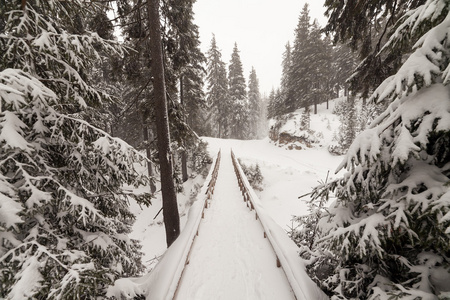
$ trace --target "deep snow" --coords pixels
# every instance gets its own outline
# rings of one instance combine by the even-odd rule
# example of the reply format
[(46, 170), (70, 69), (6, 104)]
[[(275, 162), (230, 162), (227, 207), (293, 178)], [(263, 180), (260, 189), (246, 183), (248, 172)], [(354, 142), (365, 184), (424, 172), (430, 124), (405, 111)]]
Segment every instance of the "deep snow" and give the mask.
[[(201, 226), (200, 234), (193, 246), (201, 248), (193, 252), (186, 273), (192, 273), (187, 277), (183, 276), (183, 283), (178, 294), (183, 296), (177, 299), (208, 299), (220, 297), (217, 293), (218, 281), (230, 294), (223, 298), (236, 298), (237, 293), (249, 295), (247, 299), (271, 298), (271, 291), (276, 290), (276, 299), (287, 299), (293, 295), (283, 276), (277, 277), (282, 270), (276, 268), (273, 250), (268, 252), (263, 251), (268, 244), (255, 244), (262, 236), (262, 229), (255, 220), (254, 213), (250, 213), (242, 200), (228, 203), (220, 197), (208, 210), (203, 222), (217, 224), (213, 226)], [(326, 149), (334, 134), (329, 127), (330, 119), (333, 126), (336, 119), (334, 115), (322, 105), (319, 109), (319, 114), (311, 116), (312, 129), (323, 134), (324, 139), (313, 147), (300, 150), (289, 150), (285, 147), (274, 144), (269, 139), (245, 141), (237, 140), (227, 140), (202, 137), (208, 144), (208, 150), (213, 158), (221, 148), (224, 156), (229, 156), (228, 149), (232, 148), (237, 158), (247, 165), (258, 163), (264, 178), (262, 191), (257, 191), (257, 196), (268, 214), (282, 229), (276, 230), (283, 235), (282, 231), (290, 228), (292, 215), (302, 215), (307, 213), (307, 206), (304, 200), (309, 200), (308, 195), (299, 201), (299, 196), (309, 193), (318, 182), (325, 179), (329, 170), (331, 178), (342, 157), (332, 156)], [(178, 250), (166, 252), (165, 235), (161, 214), (154, 218), (161, 207), (161, 199), (157, 197), (149, 208), (142, 208), (132, 203), (132, 210), (137, 217), (131, 237), (139, 240), (143, 243), (144, 262), (149, 270), (153, 269), (163, 255), (174, 258), (185, 246), (177, 246)], [(184, 192), (178, 194), (178, 198), (182, 230), (192, 225), (186, 222), (188, 213), (192, 219), (192, 212), (199, 208), (188, 209), (197, 205), (204, 196), (204, 178), (199, 176), (189, 179), (184, 185)], [(132, 293), (142, 291), (151, 276), (149, 274), (137, 280), (118, 282), (118, 288), (127, 289)], [(246, 230), (240, 232), (233, 228), (239, 221), (244, 222)], [(213, 275), (220, 276), (221, 280), (203, 285)], [(160, 277), (166, 272), (157, 267), (152, 277)], [(219, 256), (214, 258), (218, 263), (205, 263), (205, 257), (212, 258), (213, 254)], [(177, 240), (178, 244), (186, 244), (189, 240), (188, 234), (181, 241)], [(270, 269), (276, 269), (265, 278), (262, 274)], [(224, 188), (230, 190), (227, 195), (233, 193), (229, 181)], [(279, 286), (263, 290), (272, 282)], [(173, 275), (180, 271), (172, 264)], [(233, 282), (248, 282), (232, 287)], [(201, 242), (201, 239), (209, 236), (210, 241)], [(288, 291), (282, 298), (279, 290)], [(242, 258), (233, 259), (239, 251)], [(230, 278), (239, 278), (240, 275), (245, 277), (234, 281)], [(218, 232), (216, 228), (224, 228), (224, 232)], [(218, 244), (222, 240), (228, 242)], [(244, 209), (238, 210), (239, 206)]]
[(307, 213), (307, 206), (305, 200), (310, 199), (307, 196), (301, 199), (297, 197), (310, 193), (312, 188), (316, 186), (318, 182), (326, 179), (328, 171), (330, 171), (329, 178), (337, 177), (333, 174), (343, 157), (338, 156), (333, 156), (323, 147), (301, 150), (289, 150), (276, 146), (267, 139), (261, 140), (244, 141), (238, 140), (227, 140), (211, 138), (204, 138), (209, 144), (209, 148), (212, 153), (217, 152), (219, 148), (224, 148), (231, 147), (237, 158), (241, 159), (244, 164), (259, 164), (263, 178), (263, 191), (257, 191), (258, 196), (265, 208), (273, 219), (283, 228), (287, 230), (291, 223), (292, 215), (303, 215)]
[[(204, 141), (208, 142), (208, 150), (211, 157), (215, 157), (220, 149), (228, 149), (232, 148), (237, 158), (241, 159), (243, 163), (250, 165), (258, 163), (264, 178), (263, 183), (263, 191), (255, 191), (266, 210), (276, 223), (287, 231), (291, 225), (291, 220), (293, 215), (303, 215), (307, 213), (306, 201), (309, 197), (298, 199), (298, 197), (309, 193), (318, 182), (326, 179), (328, 171), (330, 172), (329, 178), (337, 177), (334, 172), (342, 160), (342, 156), (333, 156), (326, 149), (328, 145), (332, 143), (334, 129), (339, 127), (337, 115), (331, 114), (336, 101), (330, 101), (330, 107), (326, 110), (326, 103), (319, 105), (317, 115), (311, 115), (311, 129), (323, 133), (323, 140), (313, 148), (308, 148), (301, 150), (289, 150), (285, 147), (279, 147), (268, 139), (248, 141), (202, 137)], [(148, 270), (152, 269), (166, 249), (165, 234), (161, 213), (154, 219), (161, 207), (161, 200), (158, 196), (149, 207), (139, 207), (136, 203), (131, 203), (132, 211), (137, 217), (130, 237), (141, 241), (143, 246), (142, 251), (144, 255), (143, 261)], [(195, 195), (199, 192), (205, 179), (199, 176), (188, 180), (184, 185), (184, 191), (178, 194), (178, 201), (182, 228), (184, 228), (187, 213), (192, 203), (196, 199)], [(285, 124), (286, 128), (295, 127), (295, 116), (292, 121)]]
[(229, 149), (222, 149), (222, 161), (220, 165), (219, 174), (214, 194), (210, 204), (210, 208), (205, 211), (205, 216), (200, 225), (199, 236), (195, 239), (188, 264), (183, 275), (176, 299), (294, 299), (291, 289), (282, 269), (276, 267), (276, 257), (267, 239), (264, 239), (263, 230), (260, 224), (255, 218), (255, 214), (247, 208), (242, 198), (231, 161)]
[[(203, 187), (199, 196), (190, 209), (185, 227), (178, 238), (151, 272), (140, 278), (129, 278), (119, 279), (114, 286), (108, 289), (108, 295), (120, 298), (123, 293), (130, 299), (139, 294), (145, 295), (147, 299), (281, 299), (295, 299), (294, 290), (298, 299), (326, 299), (326, 297), (307, 275), (303, 261), (298, 255), (296, 246), (276, 223), (272, 221), (254, 192), (250, 191), (260, 222), (255, 217), (255, 211), (250, 211), (243, 201), (232, 166), (229, 148), (225, 148), (221, 165), (215, 191), (209, 207), (205, 212), (205, 219), (201, 218), (205, 199), (206, 183)], [(283, 268), (277, 268), (277, 256), (280, 260)], [(212, 171), (205, 180), (209, 182)], [(245, 184), (249, 186), (248, 182), (244, 179)], [(266, 231), (267, 238), (263, 238)]]

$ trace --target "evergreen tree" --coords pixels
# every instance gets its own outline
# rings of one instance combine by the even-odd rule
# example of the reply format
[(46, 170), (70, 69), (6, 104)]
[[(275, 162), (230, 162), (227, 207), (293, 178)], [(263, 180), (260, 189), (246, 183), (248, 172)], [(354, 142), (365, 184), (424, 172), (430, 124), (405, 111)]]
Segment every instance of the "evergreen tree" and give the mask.
[(169, 63), (170, 67), (166, 66), (165, 69), (172, 72), (175, 80), (179, 79), (179, 95), (175, 86), (173, 95), (169, 94), (173, 100), (179, 96), (179, 101), (172, 101), (171, 108), (172, 121), (171, 132), (172, 136), (176, 144), (174, 146), (180, 150), (182, 182), (185, 182), (188, 178), (187, 162), (189, 151), (196, 148), (197, 140), (196, 135), (192, 134), (193, 127), (185, 124), (196, 126), (200, 130), (205, 122), (202, 119), (205, 106), (205, 102), (203, 90), (203, 74), (205, 71), (202, 65), (206, 59), (200, 49), (200, 43), (198, 33), (198, 27), (193, 22), (194, 17), (193, 10), (194, 1), (188, 0), (182, 1), (168, 1), (164, 3), (162, 10), (167, 19), (168, 23), (172, 25), (167, 34), (166, 51), (169, 57)]
[(254, 139), (258, 137), (261, 116), (261, 96), (259, 90), (259, 83), (256, 72), (252, 66), (252, 70), (250, 74), (249, 81), (249, 91), (248, 95), (249, 103), (249, 116), (250, 130), (249, 137)]
[(292, 64), (292, 51), (289, 41), (285, 46), (285, 52), (283, 53), (282, 60), (282, 73), (280, 85), (280, 88), (283, 94), (286, 94), (288, 90), (289, 86), (289, 75), (291, 70)]
[(300, 15), (298, 24), (295, 33), (294, 48), (290, 49), (289, 45), (286, 46), (286, 50), (283, 56), (283, 72), (282, 76), (281, 89), (284, 105), (284, 113), (292, 112), (299, 108), (305, 108), (313, 104), (317, 114), (317, 104), (321, 103), (327, 100), (331, 93), (332, 86), (331, 57), (331, 45), (327, 43), (327, 39), (321, 38), (321, 30), (316, 20), (311, 25), (309, 14), (309, 7), (306, 3)]
[(228, 88), (227, 75), (225, 65), (221, 58), (221, 53), (217, 46), (215, 36), (213, 35), (210, 48), (207, 53), (207, 80), (208, 84), (207, 89), (207, 97), (208, 105), (210, 108), (210, 118), (212, 124), (217, 124), (217, 126), (213, 128), (213, 134), (220, 138), (229, 136), (230, 130), (229, 112), (231, 107), (228, 95)]
[(122, 49), (117, 43), (103, 40), (98, 34), (85, 30), (85, 22), (102, 9), (94, 3), (75, 0), (70, 2), (42, 1), (3, 2), (0, 12), (0, 108), (0, 256), (0, 297), (10, 299), (84, 299), (103, 296), (107, 286), (120, 276), (133, 276), (143, 270), (140, 258), (139, 245), (128, 237), (134, 217), (129, 210), (128, 203), (129, 197), (134, 198), (140, 203), (149, 204), (149, 195), (131, 193), (124, 185), (137, 186), (148, 183), (149, 178), (136, 171), (136, 164), (145, 162), (145, 158), (124, 142), (112, 137), (83, 120), (78, 119), (88, 107), (107, 101), (109, 97), (103, 92), (93, 87), (88, 71), (96, 60), (101, 60), (100, 52), (112, 55), (123, 54)]
[(258, 138), (263, 138), (267, 136), (268, 134), (268, 109), (267, 111), (268, 106), (268, 102), (269, 102), (267, 97), (264, 93), (261, 99), (260, 112), (260, 116), (258, 128)]
[(290, 69), (288, 81), (288, 87), (285, 105), (286, 109), (284, 113), (291, 112), (301, 107), (306, 107), (307, 104), (303, 100), (306, 94), (308, 94), (312, 85), (312, 77), (305, 76), (308, 72), (308, 66), (310, 62), (307, 60), (308, 52), (307, 52), (311, 28), (309, 12), (309, 5), (306, 3), (301, 12), (295, 34), (294, 46), (292, 52), (292, 65)]
[(276, 90), (272, 89), (271, 93), (269, 96), (268, 113), (268, 117), (270, 118), (274, 118), (282, 116), (284, 112), (284, 103), (285, 97), (284, 99), (284, 94), (282, 93), (280, 87)]
[[(417, 299), (435, 299), (448, 297), (448, 283), (450, 279), (450, 207), (449, 170), (450, 152), (448, 146), (450, 142), (450, 92), (448, 84), (450, 80), (449, 53), (450, 12), (446, 0), (428, 0), (423, 4), (406, 12), (397, 29), (390, 37), (383, 51), (395, 50), (396, 45), (406, 39), (415, 45), (410, 56), (395, 75), (385, 80), (374, 92), (372, 100), (391, 102), (388, 107), (353, 143), (339, 169), (347, 168), (348, 172), (344, 177), (315, 189), (313, 195), (316, 199), (331, 190), (336, 194), (336, 200), (321, 218), (318, 224), (320, 236), (313, 248), (313, 254), (317, 254), (311, 269), (315, 272), (321, 285), (331, 294), (339, 298), (378, 299), (398, 298)], [(330, 275), (322, 273), (324, 269), (332, 270)]]
[(282, 71), (280, 85), (280, 98), (277, 104), (274, 103), (274, 108), (277, 112), (274, 111), (274, 115), (273, 116), (277, 115), (278, 116), (288, 111), (287, 105), (293, 102), (293, 100), (287, 98), (292, 96), (289, 94), (290, 84), (290, 80), (292, 64), (293, 61), (292, 56), (292, 51), (289, 41), (285, 46), (285, 51), (282, 56)]
[(306, 107), (302, 112), (300, 120), (300, 129), (304, 131), (310, 131), (311, 129), (310, 125), (311, 121), (310, 116), (311, 113), (309, 107)]
[[(178, 190), (182, 189), (181, 182), (188, 179), (187, 168), (188, 151), (196, 147), (196, 136), (188, 124), (197, 124), (189, 121), (187, 114), (191, 114), (193, 119), (200, 115), (204, 105), (202, 67), (204, 56), (199, 50), (198, 29), (193, 22), (193, 1), (189, 0), (182, 1), (162, 1), (161, 6), (161, 20), (164, 24), (164, 31), (162, 35), (162, 43), (165, 78), (166, 95), (168, 104), (169, 124), (172, 147), (180, 150), (181, 168), (175, 166), (174, 179)], [(117, 1), (118, 11), (122, 21), (127, 45), (132, 47), (136, 51), (130, 51), (123, 65), (125, 79), (131, 88), (126, 100), (131, 99), (119, 116), (124, 115), (128, 117), (123, 123), (116, 122), (125, 130), (116, 130), (118, 133), (134, 137), (137, 145), (146, 147), (148, 155), (159, 152), (150, 150), (156, 148), (158, 138), (142, 143), (142, 137), (156, 136), (156, 125), (155, 102), (158, 98), (153, 95), (154, 89), (152, 78), (148, 76), (150, 69), (150, 65), (153, 60), (149, 50), (153, 44), (148, 36), (150, 20), (146, 17), (148, 13), (148, 6), (141, 1)], [(177, 170), (181, 170), (182, 181), (179, 177)], [(157, 154), (152, 159), (158, 162)], [(129, 128), (131, 123), (133, 128)], [(153, 169), (149, 166), (149, 171)]]
[(363, 97), (367, 97), (372, 90), (376, 87), (385, 79), (396, 72), (401, 65), (403, 55), (408, 53), (413, 45), (407, 41), (397, 44), (394, 48), (380, 55), (379, 51), (383, 48), (388, 36), (394, 32), (398, 22), (404, 13), (421, 5), (427, 0), (416, 0), (412, 1), (404, 0), (387, 0), (377, 1), (373, 0), (361, 2), (354, 0), (349, 1), (331, 0), (326, 0), (324, 5), (327, 9), (326, 14), (329, 18), (327, 24), (324, 28), (325, 32), (333, 34), (333, 42), (348, 43), (351, 49), (359, 51), (359, 57), (362, 62), (355, 71), (355, 76), (352, 76), (350, 89), (356, 92), (362, 92)]
[(159, 0), (147, 0), (148, 13), (149, 33), (151, 41), (150, 45), (151, 47), (150, 51), (152, 58), (151, 74), (153, 78), (153, 86), (155, 99), (154, 104), (155, 108), (158, 154), (161, 177), (161, 190), (163, 206), (164, 225), (165, 225), (167, 247), (170, 247), (173, 242), (178, 238), (180, 231), (180, 224), (175, 186), (173, 178), (173, 162), (172, 160), (168, 116), (168, 111), (166, 93), (166, 88), (164, 67), (160, 23), (159, 4)]
[[(142, 133), (145, 126), (154, 131), (155, 114), (153, 108), (153, 86), (151, 80), (148, 76), (152, 59), (149, 51), (151, 42), (148, 37), (149, 23), (147, 17), (147, 6), (141, 1), (132, 2), (121, 0), (117, 2), (118, 10), (125, 38), (125, 45), (135, 50), (128, 52), (122, 64), (123, 78), (130, 90), (126, 95), (125, 106), (120, 116), (124, 115), (129, 117), (123, 122), (115, 120), (119, 126), (127, 129), (115, 128), (117, 132), (122, 131), (124, 135), (131, 135), (138, 138), (133, 143), (137, 145), (142, 145)], [(198, 64), (195, 60), (202, 59), (195, 49), (198, 45), (198, 31), (193, 21), (193, 1), (189, 0), (181, 1), (163, 1), (161, 7), (161, 16), (165, 31), (162, 36), (162, 43), (166, 75), (165, 80), (168, 103), (169, 123), (172, 141), (176, 143), (176, 148), (184, 148), (193, 144), (193, 133), (187, 125), (185, 111), (179, 100), (180, 79), (184, 72), (191, 72), (187, 70)], [(128, 124), (134, 124), (133, 128), (129, 128)]]
[(229, 66), (228, 78), (230, 105), (231, 103), (229, 118), (231, 119), (230, 134), (230, 138), (244, 139), (248, 137), (250, 133), (250, 127), (248, 101), (246, 91), (246, 85), (243, 73), (243, 68), (238, 49), (235, 42)]
[(303, 107), (314, 105), (314, 113), (317, 114), (317, 106), (318, 104), (326, 101), (331, 95), (331, 90), (332, 72), (330, 71), (331, 67), (331, 54), (332, 48), (321, 36), (321, 29), (315, 19), (310, 29), (309, 40), (307, 44), (305, 61), (309, 62), (304, 74), (304, 78), (308, 78), (310, 82), (310, 86), (307, 93), (303, 97)]
[(276, 108), (275, 90), (273, 87), (268, 97), (267, 110), (267, 117), (269, 118), (273, 118), (277, 115), (276, 112), (277, 106)]
[(336, 137), (339, 148), (333, 151), (341, 155), (345, 154), (353, 142), (358, 132), (357, 115), (358, 115), (357, 110), (355, 104), (355, 96), (351, 95), (347, 95), (346, 101), (344, 101), (335, 106), (335, 112), (339, 117), (340, 121), (340, 125)]
[(182, 77), (183, 100), (187, 115), (187, 124), (200, 136), (210, 134), (205, 126), (206, 121), (205, 114), (206, 106), (205, 95), (203, 88), (204, 84), (203, 79), (206, 72), (203, 66), (206, 62), (206, 58), (200, 50), (200, 42), (198, 38), (198, 29), (196, 29), (196, 39), (195, 46), (190, 50), (192, 51), (191, 60), (184, 70)]
[(357, 66), (358, 62), (356, 54), (352, 52), (348, 46), (344, 44), (338, 43), (334, 48), (332, 52), (332, 61), (331, 68), (333, 73), (332, 76), (332, 87), (336, 90), (337, 98), (339, 90), (344, 90), (344, 95), (347, 96), (348, 95), (349, 85), (347, 81), (350, 77)]

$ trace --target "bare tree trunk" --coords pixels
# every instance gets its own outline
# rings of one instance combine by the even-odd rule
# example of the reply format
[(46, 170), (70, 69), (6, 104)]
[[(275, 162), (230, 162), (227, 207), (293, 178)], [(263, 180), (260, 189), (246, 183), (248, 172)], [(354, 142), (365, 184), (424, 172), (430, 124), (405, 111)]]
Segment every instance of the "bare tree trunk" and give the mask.
[(181, 154), (182, 172), (182, 181), (185, 182), (189, 179), (188, 173), (187, 170), (187, 155), (186, 150), (183, 150)]
[[(188, 180), (187, 161), (187, 155), (186, 146), (182, 147), (184, 148), (181, 154), (181, 161), (182, 177), (182, 181), (185, 182)], [(180, 79), (180, 101), (184, 108), (184, 92), (183, 81), (183, 77), (181, 74)]]
[[(151, 179), (153, 176), (153, 165), (151, 161), (151, 153), (150, 144), (151, 140), (149, 137), (148, 126), (147, 128), (146, 124), (143, 124), (143, 132), (144, 140), (146, 144), (146, 151), (147, 157), (149, 160), (147, 164), (148, 168), (148, 175)], [(156, 187), (153, 181), (151, 181), (150, 184), (150, 189), (151, 193), (154, 193), (156, 191)]]
[(164, 73), (159, 9), (159, 0), (147, 0), (148, 14), (148, 20), (150, 29), (150, 50), (152, 59), (151, 74), (153, 78), (154, 97), (155, 97), (154, 105), (156, 121), (157, 142), (160, 165), (161, 186), (163, 206), (163, 212), (166, 235), (166, 240), (168, 248), (176, 239), (180, 233), (180, 225), (178, 208), (175, 188), (173, 178), (173, 170), (168, 119), (168, 114)]
[(318, 112), (317, 104), (318, 105), (317, 103), (318, 101), (317, 100), (317, 96), (314, 96), (314, 114), (317, 114)]

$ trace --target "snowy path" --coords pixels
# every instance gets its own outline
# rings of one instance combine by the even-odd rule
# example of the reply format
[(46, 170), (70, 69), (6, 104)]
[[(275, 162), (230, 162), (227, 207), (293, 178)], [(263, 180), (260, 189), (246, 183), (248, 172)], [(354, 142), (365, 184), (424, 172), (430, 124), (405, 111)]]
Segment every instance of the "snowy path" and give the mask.
[(260, 223), (255, 218), (255, 212), (248, 209), (241, 195), (233, 168), (229, 149), (223, 153), (214, 195), (209, 207), (205, 212), (205, 217), (200, 224), (199, 236), (195, 239), (189, 262), (184, 271), (176, 297), (177, 300), (193, 299), (198, 300), (209, 299), (294, 299), (293, 293), (282, 269), (277, 267), (275, 254), (268, 240), (263, 238), (263, 230)]

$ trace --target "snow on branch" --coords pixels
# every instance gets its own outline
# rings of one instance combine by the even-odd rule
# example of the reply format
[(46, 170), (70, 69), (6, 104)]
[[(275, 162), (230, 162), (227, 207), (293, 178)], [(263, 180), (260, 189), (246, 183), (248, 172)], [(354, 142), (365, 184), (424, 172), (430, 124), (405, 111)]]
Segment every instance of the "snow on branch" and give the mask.
[[(62, 28), (61, 24), (56, 24), (56, 20), (37, 12), (30, 4), (26, 11), (18, 10), (6, 12), (7, 20), (4, 33), (0, 33), (0, 37), (5, 43), (5, 48), (4, 58), (11, 63), (8, 65), (32, 74), (61, 97), (75, 99), (80, 107), (86, 107), (86, 100), (98, 102), (110, 98), (107, 94), (97, 90), (88, 84), (86, 77), (81, 76), (87, 68), (92, 67), (94, 63), (100, 59), (100, 50), (103, 54), (122, 56), (126, 50), (117, 41), (105, 41), (97, 33), (86, 31), (81, 34), (70, 33)], [(61, 11), (63, 5), (55, 2), (56, 10)], [(42, 69), (51, 69), (52, 76), (48, 76), (49, 72), (41, 72)], [(78, 1), (73, 1), (70, 5), (80, 5)]]
[[(136, 260), (138, 249), (135, 242), (125, 237), (134, 217), (128, 209), (128, 198), (134, 198), (140, 203), (149, 204), (151, 195), (147, 192), (130, 192), (129, 188), (147, 184), (151, 178), (135, 168), (145, 162), (144, 156), (120, 139), (114, 138), (84, 121), (57, 111), (60, 97), (30, 74), (16, 69), (0, 70), (0, 149), (0, 230), (0, 268), (7, 271), (4, 275), (14, 282), (13, 289), (6, 292), (8, 298), (32, 298), (43, 289), (40, 277), (60, 283), (50, 290), (55, 299), (64, 298), (65, 293), (74, 293), (76, 289), (89, 289), (89, 285), (105, 286), (114, 276), (136, 271), (141, 267)], [(29, 279), (29, 289), (23, 289), (23, 283)], [(48, 267), (55, 271), (50, 274), (46, 274)], [(39, 263), (30, 265), (34, 258)], [(92, 265), (85, 261), (91, 259)]]
[(442, 20), (437, 26), (433, 27), (419, 39), (413, 47), (414, 51), (404, 63), (396, 74), (388, 78), (376, 89), (371, 98), (378, 101), (382, 101), (386, 99), (402, 98), (422, 88), (438, 82), (448, 83), (450, 79), (449, 73), (450, 71), (447, 64), (448, 38), (450, 31), (450, 16), (444, 0), (428, 0), (425, 4), (413, 10), (400, 20), (400, 25), (380, 52), (386, 51), (391, 48), (414, 35), (419, 35), (424, 23)]

